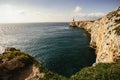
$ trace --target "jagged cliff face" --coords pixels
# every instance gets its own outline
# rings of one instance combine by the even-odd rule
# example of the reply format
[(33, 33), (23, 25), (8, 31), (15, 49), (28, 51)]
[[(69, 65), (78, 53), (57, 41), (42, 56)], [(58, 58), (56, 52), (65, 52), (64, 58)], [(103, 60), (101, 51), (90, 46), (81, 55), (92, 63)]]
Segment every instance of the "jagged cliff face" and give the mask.
[[(87, 30), (91, 35), (91, 37), (90, 46), (96, 49), (96, 53), (97, 57), (96, 59), (96, 63), (105, 62), (103, 63), (108, 63), (118, 61), (120, 60), (120, 26), (119, 28), (120, 24), (120, 7), (118, 8), (116, 9), (118, 10), (114, 10), (116, 11), (111, 12), (102, 18), (98, 20), (94, 21), (86, 21), (74, 22), (75, 25), (74, 26), (81, 28), (83, 28)], [(117, 29), (119, 30), (116, 30)]]
[[(117, 34), (116, 34), (114, 29), (118, 26), (120, 25), (117, 21), (116, 23), (116, 20), (120, 20), (120, 8), (117, 9), (117, 10), (110, 13), (101, 19), (97, 21), (96, 21), (92, 24), (94, 25), (91, 29), (91, 46), (96, 46), (96, 52), (97, 56), (96, 61), (97, 63), (102, 62), (112, 62), (116, 61), (120, 59), (120, 36)], [(98, 29), (95, 29), (96, 27)], [(95, 25), (95, 28), (94, 27)]]

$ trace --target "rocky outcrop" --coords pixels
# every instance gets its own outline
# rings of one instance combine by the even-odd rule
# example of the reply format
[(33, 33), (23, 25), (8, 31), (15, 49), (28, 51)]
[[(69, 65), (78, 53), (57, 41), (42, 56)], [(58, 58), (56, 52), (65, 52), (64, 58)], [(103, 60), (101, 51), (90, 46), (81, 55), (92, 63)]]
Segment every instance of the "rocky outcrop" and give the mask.
[(44, 67), (42, 63), (38, 62), (35, 58), (23, 52), (18, 49), (10, 47), (6, 48), (4, 53), (0, 55), (0, 80), (68, 80), (67, 78), (52, 72), (48, 70)]
[(32, 68), (32, 72), (30, 74), (25, 80), (39, 80), (44, 77), (45, 73), (41, 72), (39, 68), (35, 68), (37, 67), (33, 65)]
[(102, 18), (99, 19), (95, 21), (78, 21), (73, 23), (75, 24), (72, 24), (73, 22), (70, 23), (70, 26), (75, 26), (79, 28), (83, 28), (88, 31), (91, 35), (91, 37), (90, 46), (96, 49), (96, 53), (97, 57), (96, 59), (96, 63), (101, 63), (99, 62), (108, 63), (115, 62), (120, 60), (120, 34), (119, 36), (120, 30), (119, 32), (120, 28), (120, 7), (118, 7), (115, 11), (111, 12)]
[[(27, 54), (24, 54), (26, 53), (20, 51), (20, 50), (13, 48), (6, 48), (4, 53), (1, 55), (0, 56), (0, 80), (39, 80), (39, 79), (44, 77), (44, 72), (41, 71), (41, 69), (42, 65), (38, 62), (31, 56)], [(38, 65), (40, 66), (35, 66)]]

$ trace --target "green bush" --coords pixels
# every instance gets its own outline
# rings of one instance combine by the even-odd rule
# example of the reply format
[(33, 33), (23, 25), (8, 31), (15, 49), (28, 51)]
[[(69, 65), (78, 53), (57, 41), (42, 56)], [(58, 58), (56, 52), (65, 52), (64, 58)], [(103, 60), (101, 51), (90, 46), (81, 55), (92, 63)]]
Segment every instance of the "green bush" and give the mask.
[(1, 63), (3, 59), (7, 59), (9, 61), (15, 58), (16, 59), (17, 59), (22, 62), (26, 64), (26, 65), (33, 64), (35, 62), (36, 62), (34, 58), (34, 57), (31, 56), (23, 52), (17, 51), (12, 51), (14, 52), (9, 52), (5, 53), (0, 56), (0, 61)]
[(14, 58), (20, 57), (25, 58), (31, 58), (33, 57), (23, 52), (17, 51), (12, 51), (14, 52), (10, 52), (2, 54), (0, 57), (1, 60), (7, 58), (9, 60), (13, 59)]
[(21, 58), (18, 60), (20, 60), (26, 64), (26, 65), (33, 64), (37, 67), (39, 67), (40, 71), (41, 72), (45, 73), (45, 76), (39, 80), (120, 80), (120, 62), (113, 63), (109, 64), (111, 63), (100, 63), (95, 66), (87, 67), (78, 72), (70, 78), (69, 79), (65, 77), (52, 72), (46, 69), (41, 63), (36, 60), (31, 56), (23, 52), (17, 51), (13, 51), (15, 52), (11, 52), (7, 53), (1, 55), (3, 56), (0, 56), (0, 60), (8, 58), (6, 59), (10, 60), (16, 58)]
[(57, 74), (50, 71), (47, 71), (45, 74), (44, 78), (40, 79), (41, 80), (68, 80), (68, 79), (62, 76)]
[(2, 56), (0, 56), (0, 58), (4, 59), (5, 58), (12, 59), (17, 57), (18, 56), (27, 56), (29, 55), (19, 51), (13, 51), (15, 52), (10, 52), (2, 54)]
[(71, 80), (120, 80), (120, 63), (118, 62), (119, 63), (114, 63), (110, 64), (100, 63), (98, 64), (94, 67), (90, 67), (82, 69), (82, 70), (71, 77)]

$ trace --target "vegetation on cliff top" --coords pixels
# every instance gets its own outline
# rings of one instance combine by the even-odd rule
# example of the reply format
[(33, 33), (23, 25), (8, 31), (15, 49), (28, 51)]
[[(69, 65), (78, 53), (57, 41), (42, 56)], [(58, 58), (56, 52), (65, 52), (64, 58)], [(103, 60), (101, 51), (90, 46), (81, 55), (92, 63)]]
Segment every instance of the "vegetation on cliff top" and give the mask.
[(21, 57), (24, 62), (25, 60), (25, 63), (30, 64), (34, 64), (35, 66), (40, 68), (40, 71), (44, 72), (45, 74), (43, 78), (40, 78), (40, 80), (120, 80), (120, 75), (119, 77), (120, 73), (120, 62), (113, 63), (109, 64), (111, 63), (106, 64), (104, 63), (100, 63), (95, 66), (85, 68), (80, 71), (74, 75), (70, 78), (69, 79), (67, 78), (52, 72), (48, 70), (44, 67), (43, 66), (41, 63), (36, 60), (31, 56), (23, 52), (15, 51), (11, 52), (9, 52), (4, 54), (1, 56), (0, 57), (0, 63), (3, 59), (7, 59), (9, 60), (19, 57)]
[(0, 60), (4, 59), (8, 59), (8, 61), (14, 58), (20, 57), (25, 58), (31, 58), (33, 57), (23, 52), (17, 51), (12, 51), (14, 52), (9, 52), (5, 53), (0, 56)]
[(82, 69), (82, 70), (71, 77), (71, 80), (120, 80), (120, 62), (116, 62), (118, 63), (110, 63), (112, 64), (108, 63), (100, 63), (95, 66), (90, 67)]
[[(45, 73), (44, 77), (39, 79), (42, 80), (66, 80), (68, 79), (62, 76), (52, 72), (46, 69), (42, 64), (43, 63), (38, 62), (34, 57), (30, 56), (30, 55), (20, 51), (13, 51), (9, 52), (5, 52), (4, 54), (0, 55), (0, 64), (3, 63), (5, 63), (14, 59), (18, 60), (17, 59), (19, 60), (27, 66), (32, 65), (34, 65), (39, 68), (40, 72), (41, 72)], [(20, 69), (22, 69), (18, 67), (18, 72), (19, 70)], [(12, 65), (10, 66), (14, 66), (16, 65)], [(23, 69), (25, 67), (24, 65)], [(1, 77), (0, 79), (2, 79)], [(14, 70), (13, 71), (14, 73)]]
[(39, 80), (69, 80), (69, 79), (63, 76), (57, 74), (50, 71), (46, 71), (48, 72), (45, 72), (45, 76), (41, 79)]
[(13, 51), (11, 52), (7, 52), (1, 55), (0, 58), (0, 62), (4, 62), (9, 61), (13, 59), (21, 59), (19, 60), (27, 65), (31, 65), (34, 64), (35, 66), (39, 66), (37, 65), (42, 66), (42, 64), (40, 62), (38, 65), (38, 61), (33, 57), (28, 54), (27, 54), (23, 52), (17, 51)]

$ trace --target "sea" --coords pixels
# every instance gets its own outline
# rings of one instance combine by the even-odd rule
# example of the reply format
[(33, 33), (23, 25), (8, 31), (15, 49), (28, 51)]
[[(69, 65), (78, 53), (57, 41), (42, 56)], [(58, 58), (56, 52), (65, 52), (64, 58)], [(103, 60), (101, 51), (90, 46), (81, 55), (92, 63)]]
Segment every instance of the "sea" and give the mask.
[(69, 27), (69, 23), (65, 22), (58, 22), (60, 23), (54, 22), (50, 22), (52, 23), (14, 23), (4, 24), (0, 24), (0, 53), (4, 52), (4, 49), (7, 47), (14, 47), (33, 56), (38, 60), (43, 63), (46, 68), (51, 71), (64, 76), (69, 77), (79, 71), (85, 67), (91, 66), (95, 61), (96, 55), (95, 56), (95, 52), (92, 48), (91, 49), (89, 44), (90, 40), (90, 36), (88, 36), (88, 33), (83, 29), (81, 29)]

